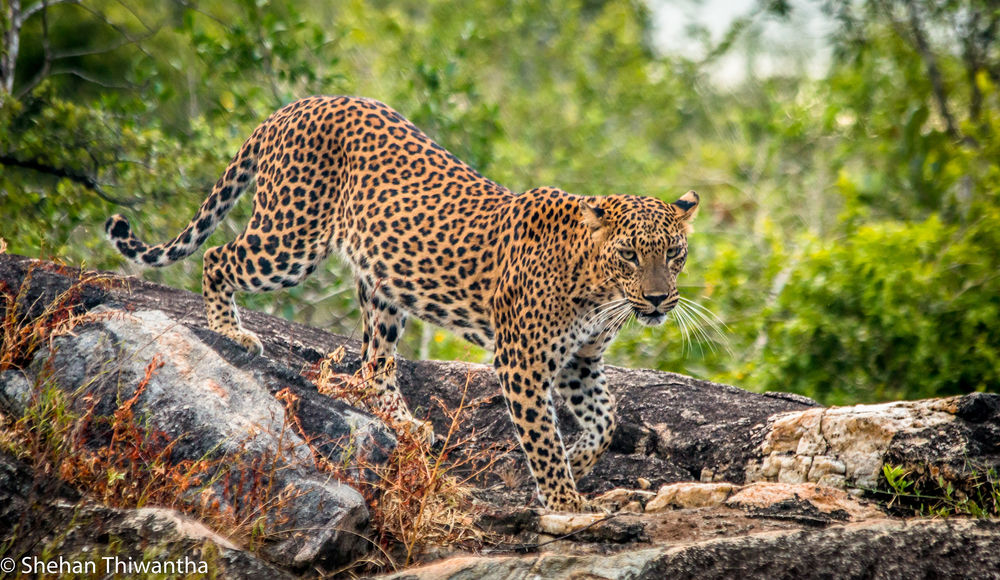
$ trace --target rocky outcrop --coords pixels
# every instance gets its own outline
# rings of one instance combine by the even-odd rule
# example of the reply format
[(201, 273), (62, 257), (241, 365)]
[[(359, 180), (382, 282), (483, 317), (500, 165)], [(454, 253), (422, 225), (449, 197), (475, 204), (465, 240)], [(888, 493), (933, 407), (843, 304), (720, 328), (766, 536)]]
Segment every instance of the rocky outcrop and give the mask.
[[(263, 489), (268, 495), (254, 500), (274, 504), (261, 528), (267, 537), (259, 551), (272, 561), (292, 570), (340, 566), (363, 556), (370, 547), (369, 513), (360, 491), (342, 482), (370, 478), (365, 467), (383, 463), (395, 445), (394, 433), (371, 415), (321, 394), (298, 374), (264, 359), (252, 356), (225, 342), (207, 345), (189, 328), (160, 311), (115, 309), (115, 294), (93, 287), (83, 289), (85, 317), (73, 331), (54, 336), (22, 371), (9, 370), (0, 375), (0, 400), (6, 413), (21, 414), (43, 388), (57, 388), (67, 396), (69, 411), (90, 418), (92, 444), (100, 445), (112, 436), (107, 425), (126, 400), (145, 428), (171, 442), (170, 463), (209, 462), (220, 466), (214, 477), (194, 484), (199, 496), (191, 502), (216, 502), (218, 510), (239, 513), (248, 506), (238, 490)], [(39, 306), (66, 290), (72, 277), (44, 269), (34, 269), (22, 304)], [(318, 470), (312, 454), (319, 454), (342, 470), (336, 476)], [(20, 287), (20, 280), (7, 281), (8, 287)]]
[(668, 544), (612, 553), (581, 554), (552, 551), (525, 556), (461, 557), (402, 572), (388, 577), (392, 580), (473, 580), (551, 578), (625, 579), (629, 580), (762, 578), (773, 579), (844, 578), (1000, 578), (1000, 552), (996, 548), (1000, 525), (997, 521), (957, 520), (929, 520), (903, 521), (882, 519), (863, 523), (825, 528), (749, 534), (691, 543)]
[(942, 477), (955, 485), (967, 487), (969, 474), (977, 468), (981, 473), (1000, 464), (1000, 397), (994, 394), (974, 393), (950, 398), (833, 408), (819, 408), (781, 414), (770, 418), (763, 440), (746, 466), (745, 478), (750, 481), (813, 482), (840, 487), (875, 489), (881, 482), (883, 464), (899, 466), (915, 474)]
[[(69, 408), (81, 415), (89, 414), (97, 418), (113, 416), (123, 400), (137, 399), (132, 412), (145, 419), (145, 426), (174, 442), (170, 461), (220, 461), (248, 466), (247, 470), (226, 471), (227, 476), (267, 478), (258, 485), (271, 489), (278, 508), (269, 512), (268, 541), (264, 550), (271, 559), (295, 569), (316, 565), (341, 565), (361, 556), (367, 550), (368, 512), (360, 492), (317, 470), (311, 454), (316, 447), (307, 444), (303, 436), (323, 443), (330, 452), (327, 458), (337, 465), (367, 465), (384, 459), (394, 445), (394, 437), (380, 421), (340, 402), (323, 399), (324, 423), (301, 434), (286, 412), (285, 404), (270, 393), (284, 382), (271, 376), (269, 389), (265, 369), (252, 372), (229, 365), (213, 350), (204, 345), (190, 330), (157, 311), (115, 312), (101, 306), (92, 310), (94, 321), (52, 341), (50, 348), (40, 351), (22, 379), (0, 383), (0, 389), (14, 413), (23, 412), (33, 392), (24, 388), (45, 381), (69, 395)], [(223, 489), (209, 490), (221, 510), (236, 510), (239, 499)], [(266, 472), (249, 466), (268, 466)], [(363, 452), (364, 458), (346, 454)]]
[[(914, 477), (944, 481), (969, 490), (971, 472), (1000, 468), (1000, 395), (980, 393), (947, 399), (825, 409), (807, 398), (783, 393), (758, 394), (670, 373), (610, 368), (609, 382), (617, 397), (620, 422), (610, 449), (579, 487), (614, 514), (548, 515), (535, 507), (532, 481), (518, 449), (477, 480), (475, 526), (496, 533), (490, 557), (461, 555), (461, 547), (439, 548), (432, 553), (455, 557), (398, 574), (398, 578), (585, 577), (605, 578), (714, 577), (879, 577), (891, 574), (990, 576), (998, 563), (987, 544), (1000, 542), (997, 524), (963, 519), (904, 521), (857, 497), (882, 484), (882, 465), (900, 466)], [(360, 363), (356, 342), (251, 311), (241, 311), (244, 324), (263, 338), (265, 357), (256, 357), (205, 328), (200, 296), (133, 279), (76, 289), (77, 311), (89, 320), (52, 340), (31, 359), (0, 375), (0, 412), (17, 416), (45, 380), (67, 394), (77, 412), (107, 417), (134, 397), (134, 412), (174, 441), (173, 462), (223, 458), (236, 466), (273, 465), (266, 478), (283, 502), (266, 523), (267, 538), (250, 553), (233, 538), (201, 534), (176, 540), (191, 521), (173, 512), (122, 510), (101, 506), (83, 490), (68, 489), (50, 479), (25, 491), (21, 500), (0, 501), (0, 518), (34, 518), (38, 528), (51, 530), (46, 543), (67, 528), (75, 543), (65, 550), (107, 546), (108, 538), (150, 536), (144, 520), (165, 531), (164, 553), (200, 554), (193, 546), (205, 546), (273, 575), (312, 569), (333, 570), (370, 550), (367, 507), (361, 494), (347, 483), (373, 480), (368, 467), (384, 462), (396, 442), (392, 434), (369, 414), (323, 395), (301, 375), (327, 353), (341, 347), (344, 354), (333, 370), (352, 374)], [(461, 429), (472, 447), (514, 442), (514, 434), (491, 367), (477, 364), (398, 360), (400, 385), (412, 408), (443, 432), (449, 423), (438, 402), (454, 409), (463, 393), (473, 402)], [(22, 290), (22, 309), (36, 314), (79, 277), (74, 271), (0, 254), (0, 282), (16, 290), (31, 269), (31, 282)], [(45, 543), (5, 537), (0, 540), (25, 551)], [(213, 569), (218, 577), (260, 576), (221, 566)], [(317, 467), (317, 458), (342, 466), (337, 478)], [(212, 483), (221, 509), (235, 500)], [(0, 491), (21, 489), (0, 471)], [(559, 410), (569, 438), (575, 434), (571, 416)]]

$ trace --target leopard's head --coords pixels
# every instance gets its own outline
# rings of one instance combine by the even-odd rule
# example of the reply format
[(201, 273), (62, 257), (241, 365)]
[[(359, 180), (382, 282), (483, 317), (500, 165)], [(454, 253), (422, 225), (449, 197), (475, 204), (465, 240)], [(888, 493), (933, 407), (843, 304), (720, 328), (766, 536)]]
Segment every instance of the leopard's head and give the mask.
[(591, 198), (580, 202), (583, 224), (589, 229), (598, 249), (597, 285), (620, 305), (628, 304), (639, 323), (651, 326), (660, 324), (679, 301), (676, 279), (684, 267), (687, 256), (687, 236), (691, 229), (690, 223), (698, 209), (699, 197), (694, 191), (689, 191), (670, 205), (654, 198), (634, 196), (611, 196), (603, 198)]

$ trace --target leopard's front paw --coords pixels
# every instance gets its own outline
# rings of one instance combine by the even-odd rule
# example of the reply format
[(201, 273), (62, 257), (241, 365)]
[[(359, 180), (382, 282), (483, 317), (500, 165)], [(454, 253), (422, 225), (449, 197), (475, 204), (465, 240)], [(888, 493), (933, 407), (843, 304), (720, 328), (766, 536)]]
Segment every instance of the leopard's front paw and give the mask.
[(590, 513), (599, 509), (579, 494), (575, 492), (571, 492), (555, 496), (543, 502), (548, 510), (557, 512)]

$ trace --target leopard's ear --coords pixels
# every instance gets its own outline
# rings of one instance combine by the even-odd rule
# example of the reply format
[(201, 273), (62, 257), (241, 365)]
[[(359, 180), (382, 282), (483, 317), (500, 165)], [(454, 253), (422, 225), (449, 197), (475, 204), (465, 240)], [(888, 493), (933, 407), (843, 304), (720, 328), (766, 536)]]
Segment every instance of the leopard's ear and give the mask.
[(579, 205), (582, 215), (581, 223), (588, 227), (591, 232), (594, 234), (606, 226), (605, 215), (605, 210), (598, 205), (589, 203), (584, 199), (580, 199)]
[(682, 221), (688, 222), (693, 219), (697, 212), (699, 206), (700, 198), (694, 190), (690, 190), (677, 200), (671, 204), (676, 210), (677, 217)]
[(674, 208), (677, 217), (682, 223), (686, 234), (690, 234), (694, 231), (691, 222), (698, 210), (700, 199), (697, 192), (690, 190), (670, 205)]

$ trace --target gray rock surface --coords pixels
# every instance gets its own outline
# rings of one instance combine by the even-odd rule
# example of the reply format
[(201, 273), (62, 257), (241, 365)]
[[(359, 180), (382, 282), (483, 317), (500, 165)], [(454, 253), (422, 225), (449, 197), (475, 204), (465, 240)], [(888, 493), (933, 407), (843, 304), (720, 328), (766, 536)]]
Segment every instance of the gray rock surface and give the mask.
[[(269, 536), (273, 538), (263, 549), (270, 559), (297, 570), (313, 565), (342, 566), (368, 551), (368, 510), (360, 492), (317, 470), (309, 447), (286, 414), (284, 403), (275, 398), (260, 378), (268, 375), (267, 369), (245, 370), (229, 365), (217, 352), (205, 346), (188, 328), (155, 311), (114, 312), (95, 307), (96, 321), (77, 328), (73, 334), (54, 338), (51, 351), (40, 351), (24, 377), (18, 373), (6, 373), (0, 391), (15, 413), (22, 410), (24, 385), (44, 375), (70, 396), (73, 409), (82, 415), (92, 407), (95, 417), (110, 417), (122, 401), (130, 399), (152, 364), (153, 372), (133, 411), (175, 443), (171, 461), (221, 459), (254, 469), (255, 464), (272, 467), (260, 477), (273, 477), (267, 483), (282, 500), (271, 516)], [(361, 449), (366, 461), (383, 460), (395, 444), (394, 437), (381, 422), (364, 413), (326, 397), (313, 396), (297, 402), (301, 425), (320, 450), (336, 465), (357, 465), (357, 457), (346, 455)], [(282, 381), (270, 377), (272, 390)], [(226, 500), (221, 490), (216, 497)]]
[(1000, 550), (996, 549), (1000, 531), (1000, 522), (972, 520), (929, 520), (901, 521), (884, 519), (827, 528), (764, 533), (673, 545), (663, 545), (614, 553), (582, 554), (548, 552), (524, 556), (470, 557), (456, 558), (387, 576), (386, 580), (526, 580), (536, 578), (575, 578), (628, 580), (765, 578), (769, 579), (974, 578), (1000, 578)]
[[(55, 340), (52, 357), (43, 352), (37, 357), (51, 367), (53, 380), (79, 400), (94, 396), (98, 414), (112, 413), (117, 401), (130, 397), (154, 356), (163, 364), (152, 376), (136, 408), (140, 416), (148, 417), (150, 424), (178, 441), (172, 457), (177, 460), (224, 457), (250, 465), (261, 460), (274, 465), (272, 485), (285, 499), (273, 515), (271, 532), (282, 539), (266, 544), (265, 551), (272, 560), (299, 569), (312, 565), (343, 565), (367, 552), (368, 509), (358, 491), (316, 470), (309, 448), (286, 413), (284, 405), (258, 379), (264, 371), (250, 372), (232, 366), (194, 336), (192, 332), (158, 312), (143, 311), (110, 318)], [(336, 410), (326, 405), (328, 413), (325, 423), (309, 425), (323, 430), (305, 433), (320, 439), (335, 465), (357, 461), (347, 454), (359, 448), (383, 457), (394, 446), (394, 438), (379, 420), (341, 403)]]

